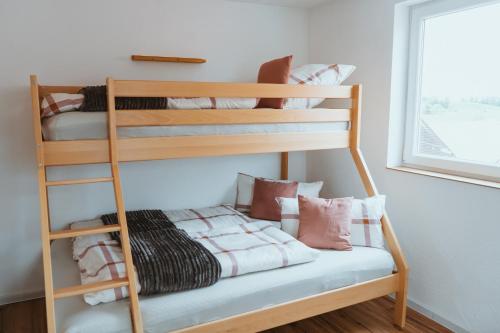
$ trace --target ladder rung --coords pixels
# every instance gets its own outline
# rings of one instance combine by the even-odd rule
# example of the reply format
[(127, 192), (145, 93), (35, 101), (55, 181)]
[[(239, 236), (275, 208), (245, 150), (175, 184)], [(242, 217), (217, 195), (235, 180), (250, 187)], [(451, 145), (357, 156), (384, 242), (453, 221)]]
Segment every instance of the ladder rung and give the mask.
[(96, 234), (113, 232), (120, 231), (121, 227), (118, 225), (105, 225), (103, 226), (93, 227), (89, 228), (73, 229), (69, 229), (51, 232), (50, 237), (51, 240), (67, 238), (73, 238), (73, 237), (89, 235)]
[(54, 290), (54, 298), (56, 299), (80, 295), (92, 292), (95, 292), (103, 290), (126, 286), (128, 285), (128, 278), (121, 278), (119, 279), (111, 280), (89, 284), (67, 287)]
[(108, 182), (112, 182), (114, 178), (110, 177), (100, 177), (102, 178), (97, 178), (77, 179), (73, 179), (54, 181), (48, 181), (46, 182), (46, 186), (63, 186), (67, 185), (88, 184), (95, 183)]

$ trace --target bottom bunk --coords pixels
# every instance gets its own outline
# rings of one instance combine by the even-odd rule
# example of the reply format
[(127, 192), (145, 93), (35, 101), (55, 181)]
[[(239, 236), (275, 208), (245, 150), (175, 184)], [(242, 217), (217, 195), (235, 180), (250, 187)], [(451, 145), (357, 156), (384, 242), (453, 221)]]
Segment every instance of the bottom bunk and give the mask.
[[(215, 321), (250, 311), (272, 307), (279, 304), (349, 286), (357, 285), (361, 286), (364, 282), (379, 279), (381, 287), (385, 286), (386, 290), (379, 288), (380, 295), (372, 295), (376, 297), (394, 291), (397, 280), (384, 282), (381, 278), (393, 276), (394, 263), (391, 255), (386, 250), (366, 247), (354, 247), (352, 251), (322, 250), (315, 261), (289, 267), (254, 273), (223, 279), (214, 285), (204, 288), (156, 296), (141, 297), (140, 302), (145, 332), (163, 332), (183, 329), (192, 326)], [(80, 296), (59, 300), (56, 305), (56, 313), (58, 332), (130, 332), (129, 301), (125, 300), (94, 306), (87, 305)], [(52, 250), (56, 286), (67, 286), (79, 283), (79, 273), (76, 265), (72, 258), (71, 241), (60, 241), (54, 243)], [(371, 295), (360, 288), (355, 296), (350, 297), (353, 303), (359, 302), (358, 297), (369, 299)], [(336, 306), (335, 302), (328, 305), (333, 310)], [(208, 327), (205, 332), (215, 331)], [(246, 331), (243, 326), (240, 331)]]

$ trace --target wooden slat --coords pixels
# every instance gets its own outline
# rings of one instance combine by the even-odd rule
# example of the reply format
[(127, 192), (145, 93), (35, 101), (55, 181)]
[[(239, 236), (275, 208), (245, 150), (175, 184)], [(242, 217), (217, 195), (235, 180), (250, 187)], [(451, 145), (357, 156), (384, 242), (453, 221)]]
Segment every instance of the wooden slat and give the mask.
[(48, 181), (46, 182), (46, 186), (62, 186), (69, 185), (88, 184), (106, 182), (112, 182), (114, 178), (110, 177), (103, 177), (102, 178), (98, 178), (76, 179), (60, 180), (56, 181)]
[(116, 111), (116, 118), (117, 126), (121, 127), (144, 126), (177, 125), (207, 125), (230, 124), (249, 124), (302, 123), (331, 122), (350, 121), (350, 109), (327, 109), (293, 110), (259, 109), (248, 109), (246, 110), (238, 109), (236, 110), (130, 110)]
[(64, 165), (92, 164), (93, 163), (106, 163), (110, 161), (109, 154), (109, 145), (107, 140), (76, 140), (74, 141), (47, 141), (43, 143), (45, 162), (47, 166)]
[(206, 63), (207, 60), (202, 58), (197, 58), (175, 57), (153, 56), (141, 55), (132, 55), (131, 58), (134, 61), (139, 61), (160, 62), (182, 63), (193, 63), (197, 64)]
[(394, 292), (398, 287), (398, 274), (394, 274), (389, 276), (322, 293), (315, 295), (257, 310), (210, 322), (196, 326), (174, 331), (176, 333), (212, 333), (225, 332), (238, 333), (255, 332), (286, 324), (290, 322), (299, 320), (379, 297)]
[(118, 225), (104, 225), (104, 226), (76, 229), (71, 229), (56, 231), (50, 233), (50, 239), (52, 240), (68, 238), (71, 238), (79, 236), (84, 236), (88, 235), (105, 233), (121, 231), (121, 227)]
[(160, 159), (211, 156), (219, 156), (276, 152), (289, 151), (298, 151), (326, 149), (348, 147), (349, 131), (340, 131), (331, 133), (290, 133), (268, 134), (228, 135), (172, 137), (140, 138), (133, 138), (119, 141), (119, 151), (120, 161), (153, 160)]
[(89, 284), (67, 287), (54, 290), (54, 297), (57, 299), (74, 296), (80, 295), (88, 293), (95, 292), (103, 290), (116, 288), (123, 287), (128, 285), (128, 279), (126, 278), (117, 279)]
[(126, 81), (116, 80), (115, 83), (115, 96), (120, 97), (224, 97), (288, 98), (298, 97), (307, 98), (315, 97), (322, 98), (350, 98), (352, 86), (323, 86), (301, 85), (275, 84), (251, 83), (234, 83), (165, 81)]
[[(209, 156), (218, 156), (295, 151), (318, 150), (324, 149), (347, 148), (349, 140), (349, 130), (327, 133), (286, 133), (264, 134), (225, 135), (168, 137), (130, 138), (118, 140), (119, 158), (121, 162)], [(44, 157), (47, 166), (55, 166), (98, 163), (105, 163), (110, 161), (107, 154), (109, 149), (107, 140), (81, 140), (77, 141), (53, 141), (45, 142)]]

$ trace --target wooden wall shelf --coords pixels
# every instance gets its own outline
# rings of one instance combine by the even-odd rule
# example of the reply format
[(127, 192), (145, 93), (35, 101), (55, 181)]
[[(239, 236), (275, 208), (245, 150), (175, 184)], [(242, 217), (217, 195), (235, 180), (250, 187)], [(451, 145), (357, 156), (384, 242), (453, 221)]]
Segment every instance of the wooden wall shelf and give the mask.
[(132, 61), (143, 61), (162, 62), (183, 63), (196, 63), (194, 64), (204, 63), (208, 60), (200, 58), (195, 58), (173, 57), (154, 56), (138, 55), (132, 55), (131, 57)]

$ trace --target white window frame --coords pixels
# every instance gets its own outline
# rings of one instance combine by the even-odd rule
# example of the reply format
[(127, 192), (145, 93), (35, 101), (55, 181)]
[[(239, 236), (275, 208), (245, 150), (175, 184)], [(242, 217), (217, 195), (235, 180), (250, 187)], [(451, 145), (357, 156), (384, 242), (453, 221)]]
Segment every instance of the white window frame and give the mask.
[(499, 0), (442, 0), (440, 1), (429, 1), (419, 5), (412, 6), (410, 12), (408, 75), (408, 80), (406, 114), (406, 121), (403, 151), (403, 166), (454, 175), (496, 181), (500, 180), (500, 167), (474, 163), (469, 161), (462, 161), (417, 153), (417, 140), (420, 111), (423, 51), (424, 21), (429, 18), (436, 17), (500, 2)]

